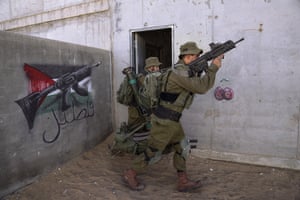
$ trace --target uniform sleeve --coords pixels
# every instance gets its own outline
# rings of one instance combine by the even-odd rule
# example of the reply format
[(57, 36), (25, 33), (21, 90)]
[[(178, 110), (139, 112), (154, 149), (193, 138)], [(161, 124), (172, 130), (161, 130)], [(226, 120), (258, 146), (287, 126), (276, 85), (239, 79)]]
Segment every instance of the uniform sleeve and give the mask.
[(216, 65), (212, 64), (208, 69), (205, 75), (201, 77), (191, 77), (191, 78), (178, 75), (175, 73), (171, 73), (168, 82), (169, 82), (168, 86), (167, 91), (176, 93), (184, 88), (186, 90), (193, 93), (202, 94), (206, 93), (207, 91), (213, 87), (215, 81), (215, 77), (218, 70), (218, 68)]

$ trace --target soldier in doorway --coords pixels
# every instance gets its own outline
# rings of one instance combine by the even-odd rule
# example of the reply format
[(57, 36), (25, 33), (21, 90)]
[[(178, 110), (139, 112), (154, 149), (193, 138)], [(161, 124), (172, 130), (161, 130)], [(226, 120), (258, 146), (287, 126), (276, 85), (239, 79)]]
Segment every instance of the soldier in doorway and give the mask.
[[(150, 113), (141, 113), (138, 106), (133, 92), (127, 76), (126, 76), (123, 81), (117, 93), (117, 98), (118, 102), (127, 106), (128, 106), (128, 117), (127, 124), (123, 122), (121, 125), (120, 131), (116, 133), (114, 143), (111, 149), (113, 153), (125, 152), (129, 153), (138, 154), (144, 151), (146, 147), (147, 143), (147, 139), (149, 135), (150, 125)], [(151, 97), (148, 93), (149, 92), (147, 88), (152, 88), (150, 87), (145, 87), (151, 83), (152, 77), (155, 77), (159, 75), (160, 65), (162, 64), (157, 57), (150, 57), (145, 60), (145, 66), (144, 68), (147, 74), (146, 76), (140, 74), (136, 75), (136, 84), (138, 91), (139, 98), (143, 101), (143, 105), (147, 105), (149, 111), (151, 111), (150, 105), (153, 101)]]

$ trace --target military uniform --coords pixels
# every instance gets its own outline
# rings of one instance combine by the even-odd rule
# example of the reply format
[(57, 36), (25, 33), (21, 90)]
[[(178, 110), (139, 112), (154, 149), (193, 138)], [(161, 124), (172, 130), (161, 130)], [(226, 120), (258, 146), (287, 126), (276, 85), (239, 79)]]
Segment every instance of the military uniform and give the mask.
[(147, 111), (150, 112), (154, 104), (152, 100), (149, 95), (144, 95), (143, 91), (147, 93), (150, 91), (144, 91), (146, 87), (152, 80), (152, 76), (155, 78), (159, 72), (159, 66), (162, 64), (157, 57), (150, 57), (145, 60), (145, 70), (147, 73), (147, 75), (140, 74), (136, 75), (132, 72), (130, 67), (124, 68), (123, 72), (126, 76), (123, 81), (117, 93), (117, 99), (119, 103), (123, 104), (128, 106), (128, 117), (127, 124), (124, 122), (122, 122), (119, 130), (115, 135), (115, 139), (113, 144), (111, 148), (112, 153), (117, 153), (124, 152), (138, 154), (145, 151), (147, 144), (147, 139), (149, 135), (150, 125), (150, 117)]
[[(147, 146), (147, 139), (149, 134), (145, 133), (149, 132), (150, 126), (150, 117), (148, 116), (144, 116), (138, 111), (137, 106), (129, 106), (128, 109), (128, 125), (129, 127), (133, 127), (138, 125), (145, 124), (143, 128), (133, 135), (133, 139), (136, 140), (138, 146), (137, 153), (138, 154), (139, 154), (145, 150)], [(145, 66), (144, 68), (148, 75), (144, 76), (140, 76), (138, 80), (139, 85), (141, 86), (139, 92), (140, 98), (143, 103), (149, 110), (153, 109), (154, 104), (152, 99), (151, 96), (147, 95), (145, 96), (143, 92), (150, 93), (150, 91), (144, 91), (147, 87), (147, 85), (151, 84), (152, 77), (156, 77), (159, 73), (160, 74), (159, 70), (159, 66), (162, 64), (157, 57), (150, 57), (145, 60)], [(154, 66), (158, 68), (150, 70), (153, 66)]]
[[(191, 104), (193, 100), (194, 93), (201, 94), (206, 93), (213, 85), (215, 80), (215, 76), (218, 69), (215, 65), (211, 65), (211, 66), (203, 77), (187, 77), (187, 72), (186, 67), (180, 60), (175, 67), (165, 78), (164, 82), (167, 82), (164, 86), (162, 94), (172, 95), (177, 96), (176, 100), (172, 102), (172, 97), (163, 99), (161, 98), (158, 109), (154, 111), (151, 120), (151, 126), (150, 136), (148, 140), (148, 150), (145, 154), (141, 154), (140, 157), (135, 160), (133, 165), (133, 169), (140, 171), (147, 165), (151, 158), (163, 152), (166, 147), (172, 146), (175, 152), (173, 165), (178, 171), (186, 171), (185, 158), (181, 155), (182, 149), (180, 142), (184, 139), (185, 135), (183, 129), (179, 121), (184, 108), (188, 108)], [(170, 118), (170, 112), (172, 116)]]
[[(201, 186), (200, 181), (190, 181), (186, 175), (186, 162), (181, 143), (185, 136), (180, 120), (183, 110), (189, 108), (193, 100), (194, 94), (203, 94), (213, 87), (215, 81), (215, 77), (219, 67), (213, 64), (207, 69), (205, 75), (198, 77), (199, 76), (189, 77), (189, 67), (184, 64), (183, 60), (180, 59), (173, 69), (164, 74), (162, 91), (160, 95), (160, 101), (158, 107), (153, 112), (151, 119), (151, 126), (150, 135), (148, 139), (148, 146), (144, 153), (139, 155), (133, 162), (132, 169), (128, 170), (124, 173), (125, 180), (129, 185), (131, 189), (138, 190), (143, 189), (144, 185), (138, 182), (136, 178), (136, 172), (141, 171), (148, 165), (157, 161), (162, 153), (167, 149), (171, 149), (175, 152), (173, 158), (173, 164), (178, 173), (179, 182), (177, 190), (184, 191), (197, 188)], [(203, 52), (193, 42), (189, 42), (181, 46), (181, 55), (198, 55)]]

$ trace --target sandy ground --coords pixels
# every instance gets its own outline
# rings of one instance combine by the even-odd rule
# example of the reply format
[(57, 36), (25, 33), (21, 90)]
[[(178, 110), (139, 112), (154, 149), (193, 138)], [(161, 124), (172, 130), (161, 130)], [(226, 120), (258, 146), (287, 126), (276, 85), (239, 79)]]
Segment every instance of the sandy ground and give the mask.
[(51, 172), (47, 175), (40, 178), (34, 183), (4, 198), (4, 200), (92, 200), (119, 200), (135, 199), (139, 200), (160, 199), (168, 199), (177, 200), (182, 199), (225, 200), (300, 200), (300, 171), (288, 170), (241, 164), (203, 159), (190, 155), (187, 164), (189, 177), (193, 179), (201, 179), (204, 185), (201, 189), (196, 190), (190, 193), (181, 193), (176, 191), (177, 177), (174, 169), (172, 165), (172, 154), (165, 155), (162, 160), (158, 163), (149, 167), (147, 172), (138, 177), (146, 186), (145, 190), (139, 192), (128, 189), (123, 183), (121, 177), (122, 171), (129, 166), (132, 158), (130, 155), (112, 156), (109, 151), (108, 146), (112, 141), (114, 137), (110, 136), (103, 143)]

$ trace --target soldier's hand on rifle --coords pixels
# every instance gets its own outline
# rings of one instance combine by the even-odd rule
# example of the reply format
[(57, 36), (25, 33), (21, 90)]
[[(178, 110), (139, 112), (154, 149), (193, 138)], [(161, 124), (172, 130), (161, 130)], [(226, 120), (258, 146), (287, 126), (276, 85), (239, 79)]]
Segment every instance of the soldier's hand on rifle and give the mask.
[(221, 55), (212, 60), (212, 63), (218, 67), (219, 69), (221, 67), (222, 63), (222, 59), (224, 58), (224, 54)]

